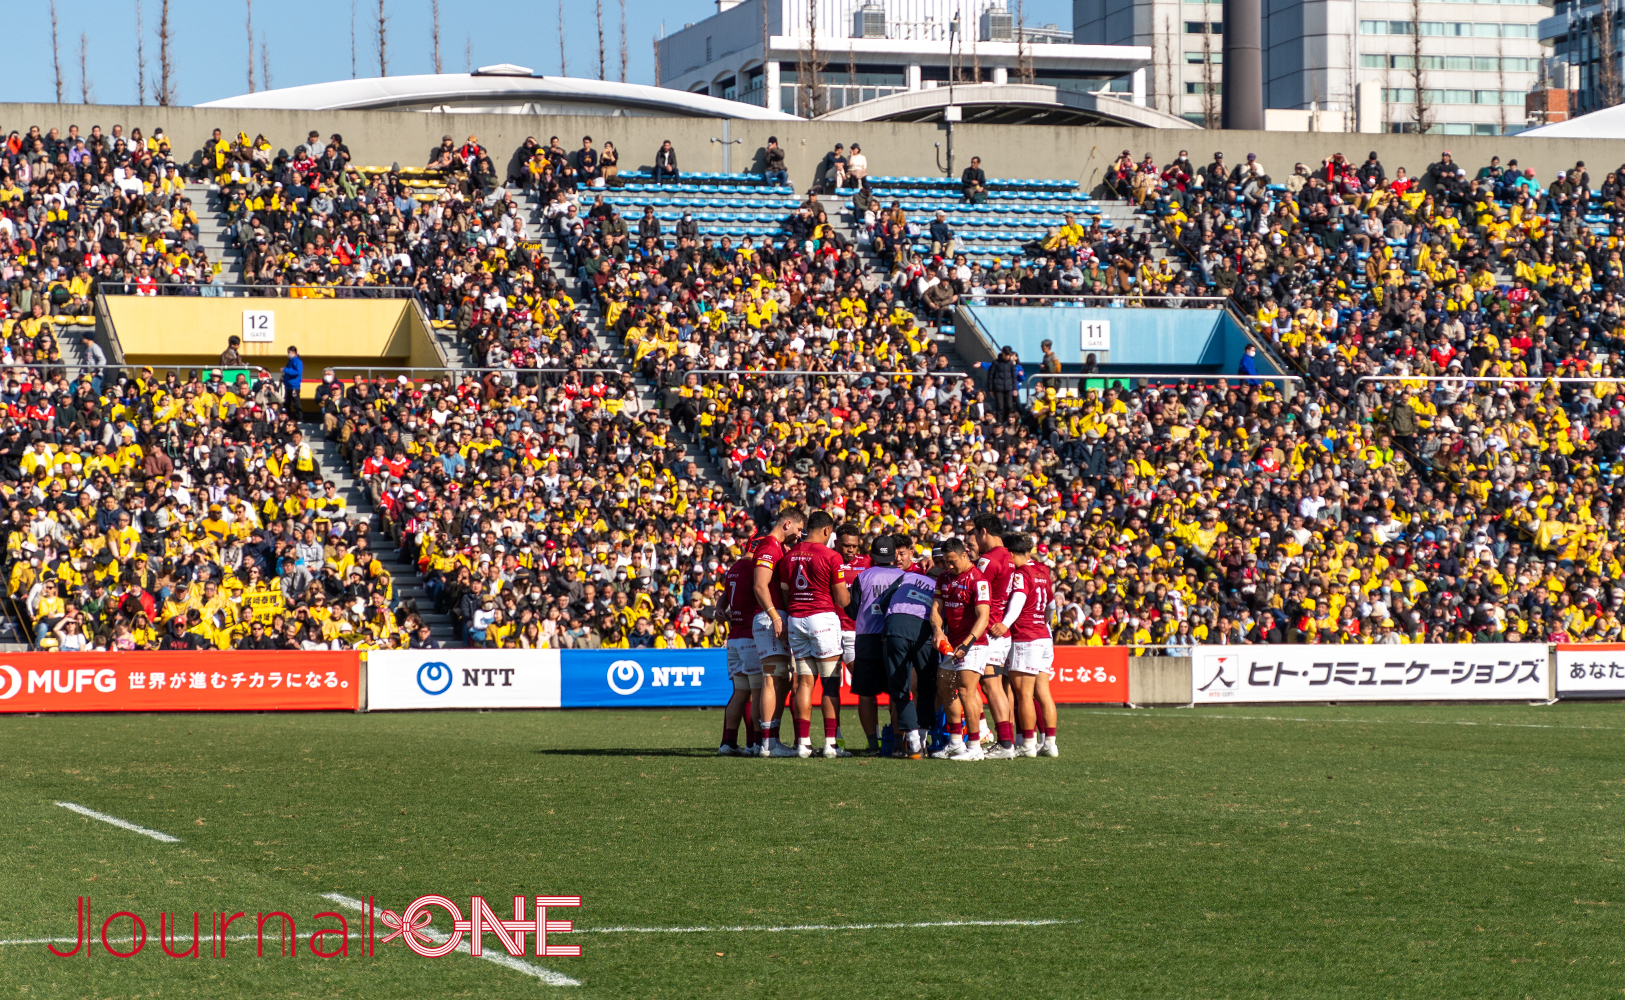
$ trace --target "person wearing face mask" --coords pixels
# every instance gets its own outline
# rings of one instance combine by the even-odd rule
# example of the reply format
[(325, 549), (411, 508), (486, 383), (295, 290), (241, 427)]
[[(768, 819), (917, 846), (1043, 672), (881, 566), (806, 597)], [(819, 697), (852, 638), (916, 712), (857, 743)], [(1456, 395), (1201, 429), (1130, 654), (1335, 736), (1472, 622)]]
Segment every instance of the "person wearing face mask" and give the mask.
[(324, 370), (323, 376), (315, 391), (315, 402), (322, 415), (324, 430), (330, 438), (337, 430), (339, 423), (339, 409), (343, 396), (343, 386), (337, 380), (333, 370), (329, 368)]

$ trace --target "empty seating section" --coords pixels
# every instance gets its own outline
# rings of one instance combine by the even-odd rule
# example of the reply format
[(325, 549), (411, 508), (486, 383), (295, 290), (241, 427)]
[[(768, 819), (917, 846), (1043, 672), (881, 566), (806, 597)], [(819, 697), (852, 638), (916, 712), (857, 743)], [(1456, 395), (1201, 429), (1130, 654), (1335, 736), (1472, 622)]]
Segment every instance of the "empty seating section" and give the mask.
[[(928, 253), (931, 241), (926, 226), (942, 210), (961, 251), (972, 259), (986, 256), (1019, 257), (1036, 249), (1053, 231), (1067, 224), (1069, 214), (1079, 223), (1110, 231), (1121, 224), (1132, 231), (1133, 223), (1113, 217), (1112, 208), (1099, 203), (1072, 180), (990, 178), (985, 202), (973, 203), (965, 198), (959, 183), (943, 177), (870, 177), (870, 192), (874, 210), (889, 211), (896, 205), (918, 229), (913, 248), (916, 253)], [(864, 216), (856, 199), (847, 206), (860, 218)], [(849, 189), (840, 193), (854, 196), (859, 192)]]
[[(651, 206), (666, 232), (672, 232), (685, 213), (691, 213), (703, 236), (738, 238), (776, 236), (786, 231), (786, 220), (802, 203), (791, 186), (763, 184), (755, 176), (701, 173), (686, 175), (677, 182), (656, 183), (645, 174), (622, 172), (619, 177), (627, 182), (621, 188), (589, 192), (603, 195), (605, 203), (615, 206), (631, 221), (641, 216), (644, 206)], [(663, 236), (665, 246), (676, 247), (675, 237)]]

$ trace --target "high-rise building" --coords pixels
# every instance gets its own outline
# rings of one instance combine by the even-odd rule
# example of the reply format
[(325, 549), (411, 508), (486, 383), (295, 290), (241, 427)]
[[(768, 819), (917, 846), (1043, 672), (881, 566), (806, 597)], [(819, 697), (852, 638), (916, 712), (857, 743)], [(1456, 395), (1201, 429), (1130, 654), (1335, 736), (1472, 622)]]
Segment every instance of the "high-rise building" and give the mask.
[[(659, 41), (658, 85), (731, 99), (810, 117), (894, 93), (931, 89), (950, 83), (1034, 83), (1076, 92), (1119, 92), (1130, 102), (1143, 99), (1146, 53), (1132, 44), (1076, 44), (1072, 33), (1052, 25), (1022, 27), (1001, 0), (829, 0), (812, 5), (806, 0), (717, 0), (717, 13)], [(811, 106), (809, 82), (816, 80), (820, 96), (817, 109)]]
[[(1574, 91), (1565, 110), (1566, 118), (1625, 102), (1621, 59), (1624, 12), (1617, 3), (1605, 4), (1555, 0), (1550, 14), (1538, 23), (1539, 41), (1550, 48), (1551, 55), (1544, 84), (1545, 89)], [(1538, 103), (1544, 106), (1552, 102), (1544, 96)]]
[[(1519, 130), (1525, 126), (1524, 95), (1536, 86), (1542, 53), (1536, 27), (1546, 9), (1532, 2), (1454, 2), (1387, 0), (1264, 0), (1262, 32), (1264, 97), (1268, 127), (1330, 131), (1416, 131), (1419, 118), (1429, 132), (1448, 134), (1492, 134)], [(1074, 0), (1074, 34), (1079, 43), (1151, 46), (1153, 62), (1147, 71), (1148, 103), (1164, 111), (1217, 126), (1223, 83), (1223, 5), (1216, 0)]]

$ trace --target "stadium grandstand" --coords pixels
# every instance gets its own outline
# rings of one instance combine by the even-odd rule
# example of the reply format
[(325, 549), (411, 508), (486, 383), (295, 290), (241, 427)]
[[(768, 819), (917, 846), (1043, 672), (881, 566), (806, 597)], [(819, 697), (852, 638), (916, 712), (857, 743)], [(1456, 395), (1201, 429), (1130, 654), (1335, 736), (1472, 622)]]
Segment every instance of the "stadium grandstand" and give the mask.
[[(1209, 162), (1120, 158), (1094, 187), (1043, 177), (994, 176), (975, 160), (949, 177), (871, 176), (862, 150), (832, 149), (810, 187), (792, 187), (772, 141), (757, 173), (690, 172), (687, 149), (661, 148), (648, 168), (622, 164), (613, 132), (493, 150), (449, 135), (418, 164), (356, 163), (340, 134), (254, 135), (224, 125), (201, 149), (175, 149), (159, 130), (13, 130), (0, 153), (0, 249), (5, 250), (0, 445), (10, 640), (42, 649), (682, 648), (723, 646), (728, 628), (709, 616), (728, 568), (786, 504), (828, 511), (866, 535), (903, 534), (923, 557), (986, 511), (1035, 536), (1055, 583), (1056, 641), (1184, 653), (1199, 643), (1620, 642), (1623, 560), (1611, 527), (1625, 503), (1613, 490), (1625, 444), (1613, 356), (1625, 335), (1621, 175), (1576, 167), (1548, 181), (1499, 163), (1345, 161), (1339, 153), (1268, 165), (1234, 147)], [(321, 371), (222, 341), (218, 362), (151, 368), (129, 358), (106, 317), (110, 297), (403, 298), (424, 312), (448, 365)], [(974, 350), (989, 315), (1093, 306), (1116, 309), (1120, 331), (1169, 310), (1223, 313), (1250, 345), (1235, 367), (1170, 366), (1151, 378), (1065, 351)]]

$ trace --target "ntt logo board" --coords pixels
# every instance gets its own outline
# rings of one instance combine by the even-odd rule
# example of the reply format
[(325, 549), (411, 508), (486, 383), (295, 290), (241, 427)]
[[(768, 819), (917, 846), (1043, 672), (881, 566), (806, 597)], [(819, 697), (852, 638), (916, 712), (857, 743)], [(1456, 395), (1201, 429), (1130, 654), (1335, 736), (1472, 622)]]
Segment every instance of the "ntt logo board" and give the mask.
[(367, 657), (367, 710), (504, 708), (724, 706), (731, 691), (724, 650), (696, 650), (454, 650), (373, 652)]

